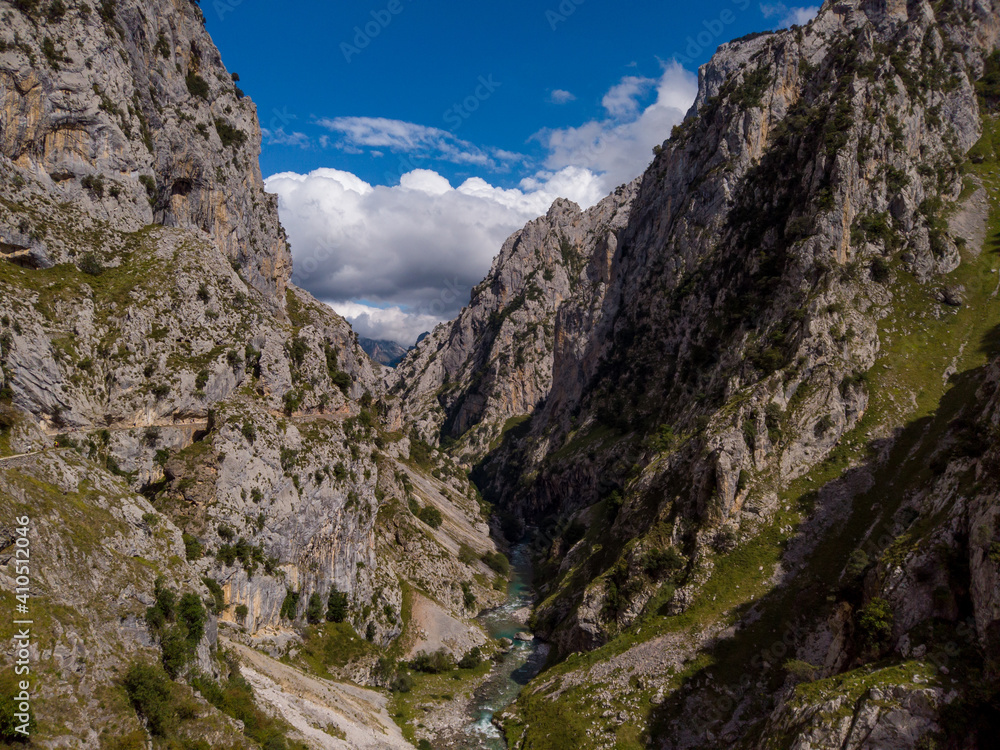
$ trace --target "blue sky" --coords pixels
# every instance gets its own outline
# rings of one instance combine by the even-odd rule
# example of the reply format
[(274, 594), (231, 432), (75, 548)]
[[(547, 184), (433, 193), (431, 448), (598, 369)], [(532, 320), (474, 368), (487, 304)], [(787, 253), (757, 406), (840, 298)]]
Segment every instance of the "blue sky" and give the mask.
[(261, 164), (269, 189), (277, 193), (296, 262), (295, 281), (349, 317), (361, 334), (411, 343), (418, 333), (457, 313), (509, 234), (545, 210), (555, 197), (569, 197), (586, 208), (619, 184), (639, 175), (651, 158), (651, 146), (664, 140), (694, 98), (697, 66), (707, 61), (719, 44), (744, 34), (807, 21), (817, 8), (736, 0), (708, 0), (698, 4), (572, 0), (445, 3), (428, 0), (371, 0), (351, 4), (316, 0), (278, 4), (261, 0), (202, 0), (207, 25), (229, 69), (240, 74), (242, 88), (256, 101), (265, 135)]

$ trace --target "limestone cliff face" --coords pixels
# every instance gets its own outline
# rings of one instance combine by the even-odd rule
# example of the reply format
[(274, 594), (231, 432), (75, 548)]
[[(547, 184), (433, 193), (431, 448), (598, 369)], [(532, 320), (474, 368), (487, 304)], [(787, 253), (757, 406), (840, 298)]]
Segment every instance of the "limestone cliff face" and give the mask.
[[(28, 183), (24, 190), (74, 204), (94, 220), (124, 231), (134, 231), (152, 223), (199, 230), (230, 260), (241, 267), (248, 281), (276, 308), (283, 308), (285, 284), (292, 265), (287, 243), (277, 220), (275, 197), (265, 195), (258, 162), (260, 135), (255, 106), (238, 89), (204, 27), (200, 8), (190, 0), (124, 1), (65, 5), (63, 15), (53, 15), (44, 4), (28, 4), (29, 12), (14, 10), (9, 2), (3, 4), (4, 28), (0, 35), (0, 152), (7, 172), (14, 167)], [(52, 262), (65, 261), (70, 249), (53, 242), (47, 244)]]
[[(199, 7), (190, 1), (108, 2), (0, 4), (0, 42), (0, 504), (12, 514), (30, 501), (24, 487), (46, 487), (45, 506), (39, 508), (48, 569), (37, 587), (51, 614), (40, 670), (80, 672), (82, 681), (51, 680), (41, 740), (51, 744), (61, 711), (74, 739), (58, 746), (96, 747), (102, 724), (146, 737), (131, 705), (99, 705), (108, 686), (133, 660), (159, 658), (157, 638), (144, 619), (156, 579), (211, 602), (212, 612), (197, 654), (197, 668), (218, 675), (215, 629), (281, 656), (300, 647), (310, 598), (325, 606), (334, 589), (347, 595), (347, 623), (374, 644), (340, 675), (355, 682), (373, 682), (378, 653), (403, 637), (400, 654), (417, 642), (406, 593), (419, 586), (427, 604), (467, 633), (447, 646), (458, 656), (486, 638), (470, 621), (481, 609), (503, 601), (502, 586), (480, 557), (496, 551), (475, 493), (462, 472), (443, 458), (410, 459), (408, 438), (385, 430), (384, 370), (369, 359), (347, 322), (288, 281), (291, 260), (272, 196), (265, 194), (257, 162), (260, 136), (254, 105), (238, 91), (201, 23)], [(203, 735), (215, 746), (251, 746), (204, 704), (199, 710), (214, 723)], [(106, 532), (108, 549), (88, 565), (79, 562)], [(0, 539), (5, 560), (14, 539), (5, 533)], [(73, 576), (94, 578), (74, 589)]]
[(461, 439), (461, 451), (469, 461), (484, 456), (513, 419), (529, 417), (552, 390), (553, 370), (582, 346), (600, 319), (604, 297), (610, 278), (611, 261), (617, 249), (617, 233), (624, 225), (639, 182), (622, 187), (587, 212), (566, 199), (555, 202), (547, 214), (507, 239), (486, 280), (474, 289), (470, 303), (455, 321), (440, 326), (422, 341), (390, 377), (391, 394), (398, 396), (392, 416), (396, 424), (413, 423), (422, 437), (431, 442)]

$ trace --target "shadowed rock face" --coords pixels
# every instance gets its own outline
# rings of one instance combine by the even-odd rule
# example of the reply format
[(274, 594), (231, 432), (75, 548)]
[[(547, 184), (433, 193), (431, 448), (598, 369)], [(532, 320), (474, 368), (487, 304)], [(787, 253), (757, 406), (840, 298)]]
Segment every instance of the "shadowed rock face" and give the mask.
[[(261, 138), (255, 105), (238, 91), (203, 25), (197, 5), (188, 1), (130, 2), (125, 0), (87, 14), (71, 6), (59, 21), (47, 20), (41, 8), (37, 17), (9, 12), (4, 39), (8, 46), (0, 58), (0, 154), (33, 178), (33, 188), (43, 190), (55, 200), (72, 202), (95, 219), (127, 231), (155, 223), (203, 231), (226, 258), (240, 265), (249, 281), (281, 309), (292, 259), (277, 219), (275, 197), (264, 194), (258, 159)], [(66, 260), (56, 249), (54, 260)]]

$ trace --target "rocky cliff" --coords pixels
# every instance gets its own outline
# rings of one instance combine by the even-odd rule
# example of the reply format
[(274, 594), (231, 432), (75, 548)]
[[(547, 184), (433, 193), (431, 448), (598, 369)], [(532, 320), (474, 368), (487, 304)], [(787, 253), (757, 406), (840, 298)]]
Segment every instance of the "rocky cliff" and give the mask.
[[(546, 214), (509, 238), (496, 258), (488, 278), (473, 290), (470, 303), (454, 322), (443, 324), (418, 344), (393, 375), (390, 396), (397, 396), (390, 421), (400, 426), (406, 420), (422, 438), (435, 444), (460, 441), (460, 449), (453, 451), (467, 462), (483, 457), (505, 432), (532, 415), (553, 389), (553, 369), (567, 367), (601, 321), (602, 305), (610, 281), (611, 263), (617, 249), (617, 232), (623, 228), (639, 183), (624, 186), (586, 213), (571, 201), (557, 200)], [(578, 396), (583, 382), (577, 383), (575, 392)]]
[[(532, 307), (516, 302), (527, 260), (506, 266), (522, 235), (514, 236), (458, 321), (438, 330), (397, 370), (403, 407), (426, 435), (469, 464), (509, 538), (532, 532), (543, 568), (535, 626), (555, 644), (558, 662), (528, 687), (504, 722), (514, 747), (556, 747), (554, 736), (581, 747), (914, 747), (918, 743), (987, 741), (976, 722), (955, 715), (995, 710), (994, 686), (969, 665), (993, 648), (995, 563), (982, 560), (996, 529), (978, 520), (996, 500), (970, 463), (959, 464), (967, 484), (941, 485), (955, 444), (979, 461), (994, 437), (969, 445), (966, 438), (991, 431), (952, 423), (992, 425), (985, 366), (994, 355), (997, 322), (992, 94), (999, 15), (990, 2), (827, 3), (809, 26), (727, 43), (702, 70), (696, 107), (661, 148), (602, 243), (582, 244), (578, 268), (600, 268), (600, 288)], [(490, 321), (506, 342), (534, 342), (539, 326), (552, 325), (546, 368), (533, 369), (515, 349), (483, 346)], [(961, 678), (925, 657), (949, 642), (961, 653)], [(556, 232), (568, 220), (560, 206), (524, 234)], [(927, 598), (919, 614), (912, 611), (916, 580)], [(951, 632), (968, 617), (977, 623), (957, 640)], [(972, 522), (982, 542), (966, 543)]]
[[(45, 613), (32, 654), (39, 674), (36, 743), (48, 747), (145, 747), (147, 735), (164, 748), (202, 736), (212, 746), (253, 747), (277, 733), (312, 747), (346, 747), (338, 732), (380, 748), (385, 699), (368, 695), (364, 716), (330, 698), (329, 734), (300, 726), (293, 699), (271, 689), (288, 677), (273, 663), (271, 677), (248, 671), (294, 726), (252, 718), (197, 675), (239, 694), (246, 684), (225, 652), (227, 641), (251, 644), (320, 679), (336, 678), (369, 684), (394, 680), (395, 661), (436, 635), (411, 622), (414, 596), (464, 633), (442, 645), (457, 657), (487, 640), (470, 618), (503, 597), (498, 577), (480, 558), (496, 551), (475, 492), (462, 472), (429, 449), (411, 458), (409, 438), (384, 429), (383, 377), (343, 318), (289, 283), (290, 256), (273, 197), (264, 192), (258, 162), (260, 135), (255, 106), (239, 89), (205, 30), (197, 2), (0, 3), (0, 464), (0, 503), (7, 519), (28, 512), (37, 526), (36, 606)], [(159, 718), (137, 697), (139, 684), (171, 697)], [(132, 666), (161, 663), (166, 672), (133, 673)], [(16, 538), (5, 531), (1, 539), (8, 564)], [(342, 643), (354, 644), (350, 659), (339, 656)], [(15, 579), (4, 576), (6, 604)], [(111, 745), (119, 735), (136, 744)]]

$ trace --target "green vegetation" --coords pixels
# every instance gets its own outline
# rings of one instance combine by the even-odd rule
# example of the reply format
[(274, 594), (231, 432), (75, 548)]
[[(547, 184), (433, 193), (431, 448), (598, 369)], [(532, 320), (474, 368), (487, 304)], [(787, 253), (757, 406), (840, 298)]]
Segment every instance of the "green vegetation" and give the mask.
[(170, 737), (176, 729), (180, 719), (178, 692), (165, 672), (159, 667), (143, 663), (134, 663), (129, 668), (123, 680), (123, 685), (129, 700), (139, 717), (144, 720), (151, 734), (155, 737)]
[(210, 90), (207, 82), (201, 76), (191, 70), (186, 77), (186, 85), (188, 90), (191, 95), (204, 100), (208, 99)]
[(281, 608), (280, 615), (283, 619), (295, 620), (297, 615), (297, 608), (301, 593), (288, 589)]
[(863, 641), (868, 648), (874, 652), (879, 652), (888, 646), (892, 633), (894, 618), (893, 611), (890, 604), (886, 600), (875, 597), (858, 613), (857, 624)]
[(358, 659), (377, 652), (377, 648), (360, 636), (347, 621), (339, 623), (331, 622), (308, 626), (304, 635), (304, 642), (300, 655), (301, 660), (316, 674), (328, 678), (333, 676), (331, 670), (335, 671)]
[(204, 576), (202, 580), (212, 595), (211, 610), (213, 614), (218, 615), (222, 613), (225, 608), (225, 596), (221, 585), (214, 579)]
[(247, 139), (246, 133), (239, 129), (234, 127), (224, 120), (217, 117), (214, 122), (217, 133), (224, 147), (231, 148), (239, 148), (243, 146)]
[(326, 618), (327, 622), (342, 623), (346, 620), (348, 613), (348, 607), (349, 603), (347, 594), (339, 591), (335, 586), (330, 592), (327, 605)]
[(306, 612), (306, 616), (308, 624), (317, 624), (321, 622), (323, 618), (323, 607), (322, 600), (318, 592), (313, 592), (308, 601)]
[(422, 507), (417, 515), (422, 522), (434, 529), (440, 528), (443, 522), (443, 517), (441, 513), (438, 509), (431, 506)]
[(216, 554), (216, 558), (225, 565), (233, 565), (238, 561), (249, 576), (253, 576), (261, 564), (269, 574), (276, 569), (277, 562), (274, 558), (266, 556), (262, 545), (254, 545), (241, 536), (235, 544), (226, 543), (220, 546)]
[(255, 700), (252, 687), (241, 674), (237, 662), (232, 658), (226, 658), (223, 667), (228, 674), (221, 684), (207, 677), (200, 675), (192, 679), (192, 684), (210, 704), (228, 716), (242, 722), (244, 734), (249, 738), (260, 744), (263, 750), (306, 750), (306, 746), (287, 738), (290, 727), (280, 720), (273, 717), (258, 706)]
[(338, 349), (325, 342), (324, 347), (328, 373), (332, 384), (341, 390), (345, 396), (349, 394), (349, 390), (352, 384), (352, 379), (347, 373), (340, 370), (338, 364), (339, 356)]
[(511, 571), (510, 563), (507, 557), (501, 552), (489, 552), (483, 555), (482, 560), (485, 564), (504, 578), (509, 578)]
[(157, 578), (154, 589), (155, 603), (147, 609), (146, 620), (151, 632), (159, 639), (162, 655), (163, 667), (172, 679), (178, 677), (194, 655), (196, 649), (204, 634), (207, 617), (205, 608), (198, 596), (190, 592), (182, 595), (178, 601), (175, 593), (166, 586), (163, 578)]

